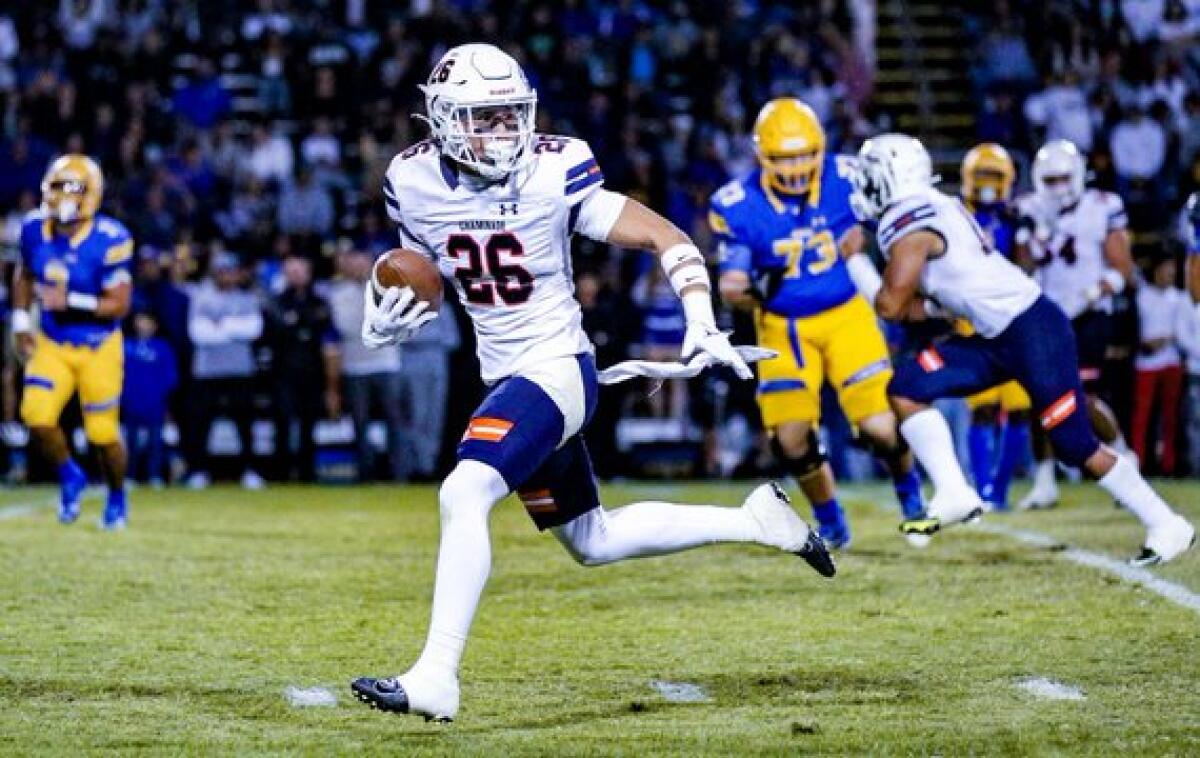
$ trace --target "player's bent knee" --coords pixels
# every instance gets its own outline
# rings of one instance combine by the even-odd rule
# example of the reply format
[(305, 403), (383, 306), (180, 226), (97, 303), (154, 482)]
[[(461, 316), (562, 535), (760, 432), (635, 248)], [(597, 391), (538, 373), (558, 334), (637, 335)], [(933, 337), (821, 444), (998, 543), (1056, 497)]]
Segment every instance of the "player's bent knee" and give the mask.
[(117, 443), (120, 439), (118, 416), (114, 409), (112, 413), (92, 414), (85, 414), (83, 421), (85, 436), (92, 445), (98, 447), (104, 447)]
[(1068, 466), (1080, 468), (1100, 449), (1101, 445), (1084, 413), (1075, 415), (1079, 418), (1073, 418), (1051, 429), (1048, 434), (1057, 458)]
[(601, 508), (597, 508), (563, 525), (552, 527), (552, 531), (568, 553), (579, 565), (587, 567), (601, 566), (616, 561), (617, 557), (609, 547), (607, 539), (608, 532), (605, 522), (607, 515)]
[(773, 437), (771, 444), (773, 453), (788, 472), (800, 482), (819, 472), (828, 460), (824, 448), (815, 432), (810, 428), (807, 433), (803, 450), (799, 455), (790, 454), (789, 450), (785, 449), (778, 436)]
[(439, 503), (442, 522), (443, 526), (459, 517), (486, 517), (492, 506), (507, 493), (508, 487), (498, 472), (490, 466), (473, 460), (464, 460), (459, 463), (443, 482), (439, 490)]

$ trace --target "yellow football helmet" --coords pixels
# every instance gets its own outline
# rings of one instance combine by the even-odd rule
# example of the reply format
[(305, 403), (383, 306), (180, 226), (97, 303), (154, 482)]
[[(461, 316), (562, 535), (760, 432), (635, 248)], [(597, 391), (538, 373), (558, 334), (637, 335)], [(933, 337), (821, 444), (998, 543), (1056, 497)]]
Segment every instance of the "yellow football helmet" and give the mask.
[(770, 186), (781, 193), (803, 194), (819, 184), (826, 145), (825, 133), (814, 111), (800, 100), (793, 98), (777, 98), (764, 105), (757, 116), (754, 127), (754, 141), (759, 162)]
[(964, 200), (973, 207), (982, 204), (1004, 202), (1010, 199), (1016, 176), (1015, 166), (1007, 150), (997, 143), (982, 143), (971, 149), (964, 158), (961, 167), (961, 193)]
[(97, 163), (88, 156), (80, 154), (65, 154), (53, 161), (45, 174), (41, 184), (42, 201), (41, 206), (43, 213), (56, 222), (65, 224), (92, 218), (98, 212), (103, 194), (103, 176)]

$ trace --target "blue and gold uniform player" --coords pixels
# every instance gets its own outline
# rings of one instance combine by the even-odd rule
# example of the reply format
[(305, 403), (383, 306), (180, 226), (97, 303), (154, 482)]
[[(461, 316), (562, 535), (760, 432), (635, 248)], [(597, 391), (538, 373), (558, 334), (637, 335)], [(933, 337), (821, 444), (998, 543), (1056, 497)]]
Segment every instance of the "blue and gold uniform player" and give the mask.
[(767, 103), (758, 115), (753, 129), (759, 168), (747, 177), (727, 184), (711, 197), (709, 221), (721, 249), (720, 293), (729, 306), (754, 311), (759, 345), (778, 351), (779, 357), (759, 363), (758, 399), (764, 424), (772, 435), (772, 450), (811, 502), (821, 536), (833, 547), (845, 547), (850, 541), (850, 530), (836, 496), (833, 474), (814, 430), (820, 422), (820, 394), (827, 379), (836, 391), (842, 407), (860, 437), (884, 460), (893, 476), (904, 515), (910, 518), (924, 511), (919, 482), (888, 405), (885, 391), (892, 374), (887, 346), (871, 307), (857, 292), (839, 252), (844, 248), (862, 249), (866, 238), (850, 207), (849, 157), (826, 156), (824, 131), (812, 110), (798, 99), (780, 98)]
[[(1014, 380), (966, 398), (973, 415), (968, 437), (970, 458), (975, 485), (980, 497), (995, 510), (1008, 510), (1008, 490), (1015, 467), (1031, 450), (1030, 423), (1031, 401), (1024, 389)], [(961, 197), (995, 250), (1009, 258), (1013, 257), (1018, 215), (1011, 204), (1016, 176), (1015, 166), (1005, 147), (995, 143), (981, 143), (967, 152), (961, 165)], [(968, 336), (970, 327), (963, 323), (958, 330)]]
[[(103, 177), (97, 164), (87, 156), (69, 153), (54, 160), (42, 181), (42, 206), (25, 219), (20, 237), (21, 257), (14, 280), (12, 329), (20, 356), (26, 361), (21, 416), (39, 449), (58, 469), (61, 484), (60, 521), (68, 524), (79, 518), (81, 494), (87, 483), (86, 475), (72, 458), (58, 420), (68, 401), (78, 390), (86, 438), (99, 451), (109, 492), (101, 524), (106, 529), (124, 528), (128, 516), (124, 484), (126, 453), (117, 427), (123, 375), (123, 350), (120, 322), (130, 307), (133, 240), (123, 224), (98, 212), (103, 192)], [(29, 308), (36, 302), (41, 313), (36, 331)]]

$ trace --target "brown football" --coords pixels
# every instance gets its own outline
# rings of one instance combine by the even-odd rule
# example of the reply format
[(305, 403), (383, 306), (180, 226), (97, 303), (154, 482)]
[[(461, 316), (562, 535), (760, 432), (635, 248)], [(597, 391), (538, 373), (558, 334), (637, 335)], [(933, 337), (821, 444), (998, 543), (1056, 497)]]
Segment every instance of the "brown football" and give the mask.
[(387, 288), (409, 286), (413, 288), (417, 300), (429, 303), (429, 312), (436, 312), (442, 307), (444, 294), (442, 278), (436, 266), (424, 255), (407, 249), (397, 248), (389, 251), (379, 258), (373, 269), (373, 280), (376, 302), (379, 302)]

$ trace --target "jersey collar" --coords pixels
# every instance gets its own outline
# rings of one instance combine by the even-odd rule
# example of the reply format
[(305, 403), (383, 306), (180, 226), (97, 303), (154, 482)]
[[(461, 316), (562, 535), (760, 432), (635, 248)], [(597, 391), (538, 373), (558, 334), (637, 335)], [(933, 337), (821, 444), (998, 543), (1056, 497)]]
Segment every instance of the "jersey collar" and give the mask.
[[(69, 239), (69, 245), (72, 249), (76, 248), (85, 241), (93, 229), (94, 225), (94, 219), (88, 218), (80, 227)], [(47, 218), (42, 221), (42, 232), (43, 242), (48, 242), (52, 241), (54, 237), (52, 220)]]

